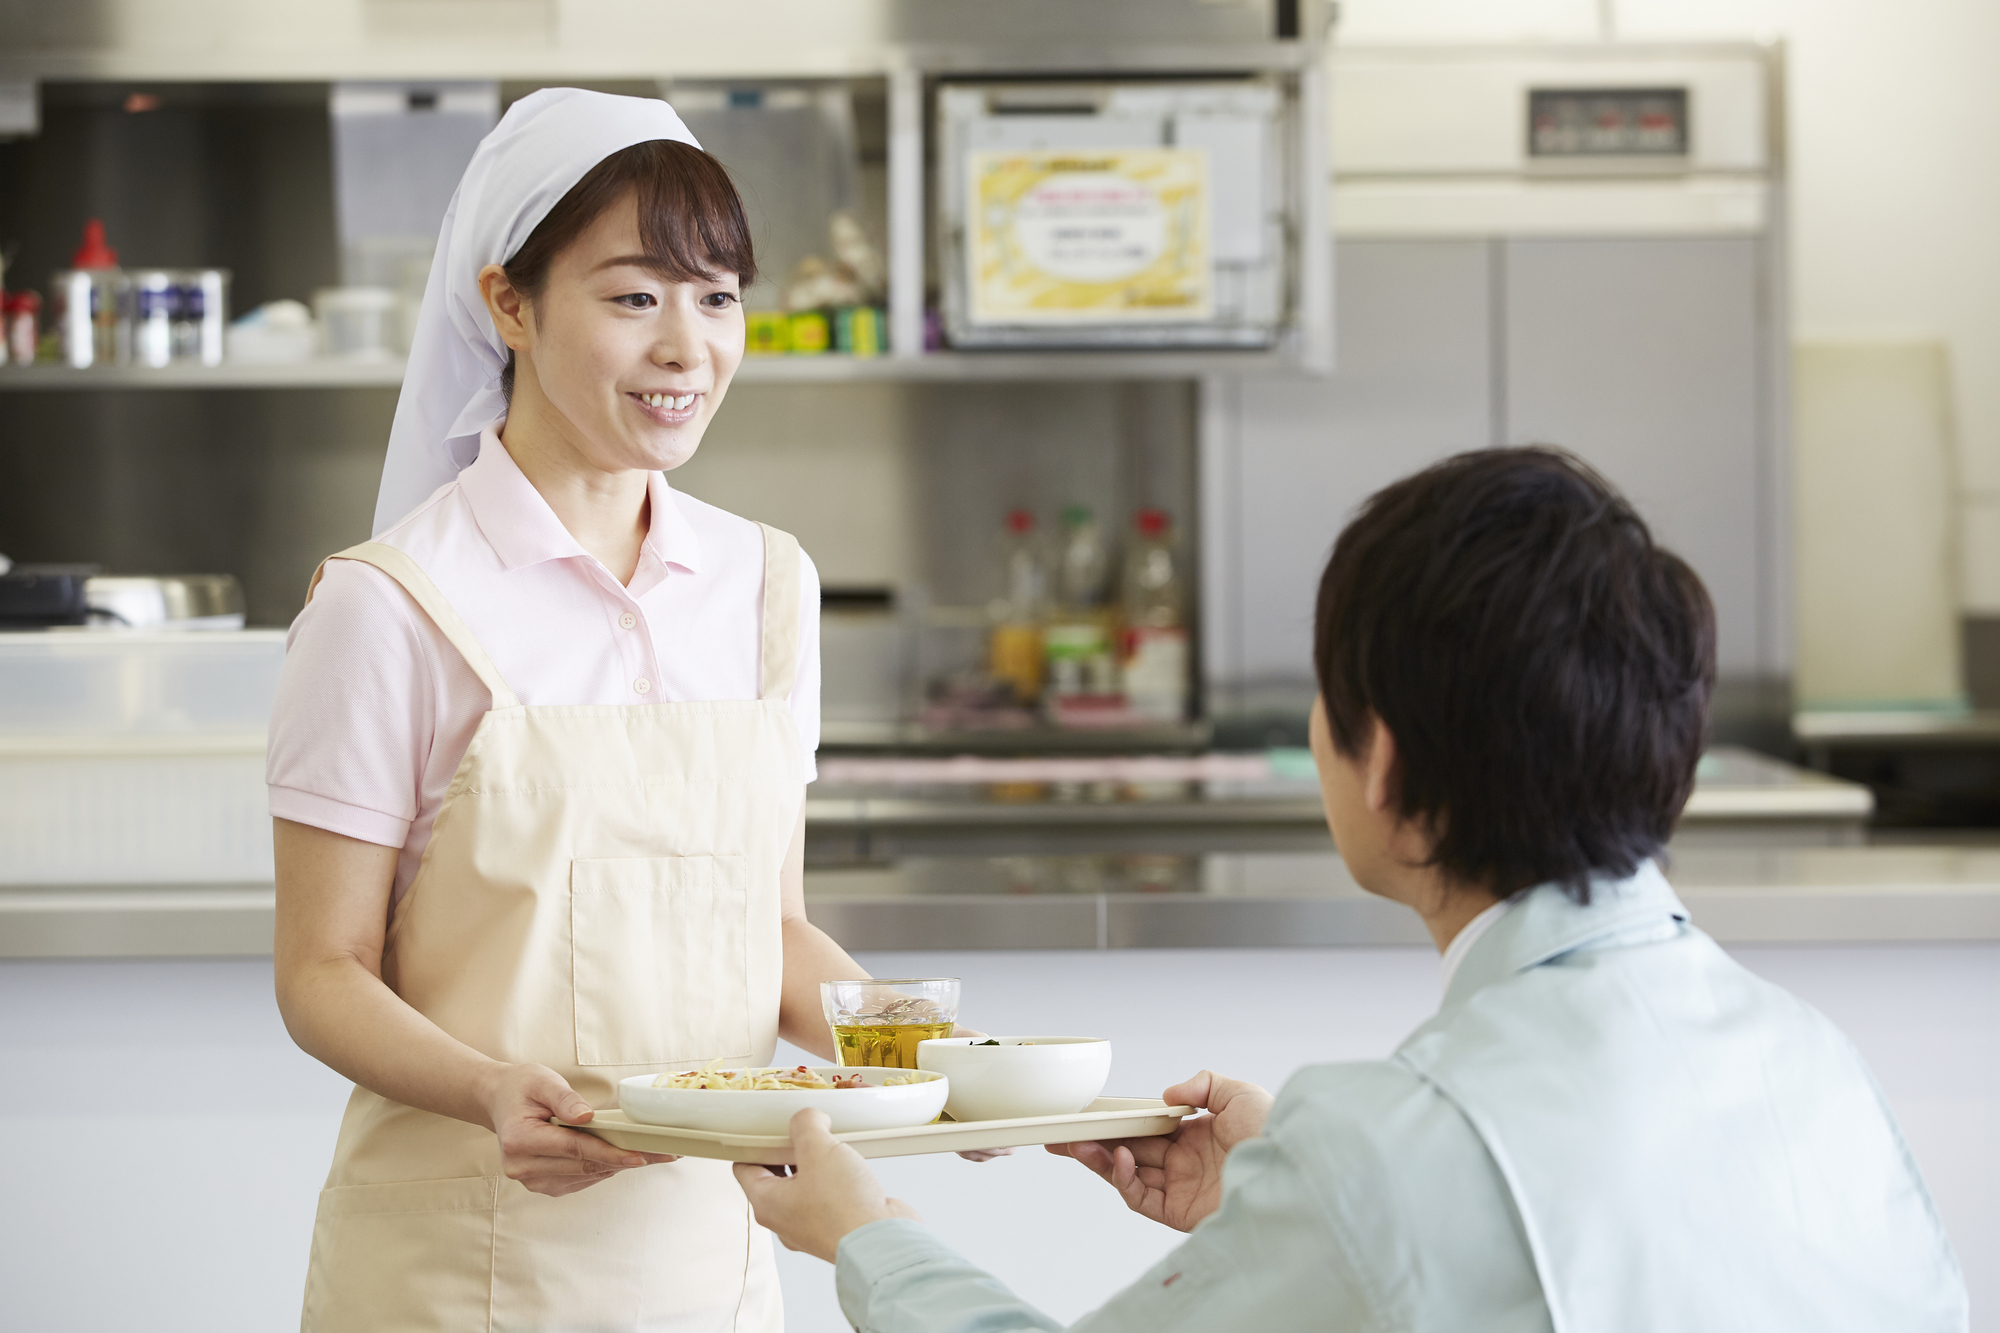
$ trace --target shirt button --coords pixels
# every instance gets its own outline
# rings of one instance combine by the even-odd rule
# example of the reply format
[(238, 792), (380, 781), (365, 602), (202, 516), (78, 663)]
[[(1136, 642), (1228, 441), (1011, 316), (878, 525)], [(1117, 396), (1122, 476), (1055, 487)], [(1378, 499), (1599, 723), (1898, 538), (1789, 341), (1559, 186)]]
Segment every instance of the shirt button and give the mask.
[(651, 688), (651, 684), (648, 679), (643, 677), (635, 680), (632, 688), (638, 693), (643, 695), (649, 692)]
[(634, 628), (636, 624), (636, 617), (632, 614), (628, 612), (620, 615), (618, 622), (619, 626), (628, 630)]

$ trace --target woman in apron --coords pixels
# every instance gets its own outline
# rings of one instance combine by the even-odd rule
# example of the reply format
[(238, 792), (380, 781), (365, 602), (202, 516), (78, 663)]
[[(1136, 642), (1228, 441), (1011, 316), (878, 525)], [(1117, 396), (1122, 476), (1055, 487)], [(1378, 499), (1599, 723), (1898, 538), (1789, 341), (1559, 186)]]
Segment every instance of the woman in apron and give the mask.
[(803, 795), (817, 738), (817, 573), (791, 537), (675, 493), (662, 473), (691, 457), (744, 352), (741, 292), (755, 278), (748, 229), (729, 180), (664, 102), (551, 89), (516, 102), (472, 159), (442, 226), (389, 448), (374, 539), (329, 559), (292, 630), (269, 746), (278, 881), (277, 984), (281, 1012), (300, 1046), (356, 1082), (318, 1209), (302, 1322), (307, 1330), (777, 1330), (782, 1322), (769, 1245), (724, 1162), (639, 1156), (552, 1123), (614, 1105), (620, 1077), (703, 1062), (768, 1063), (779, 1035), (830, 1058), (818, 982), (866, 974), (803, 915)]

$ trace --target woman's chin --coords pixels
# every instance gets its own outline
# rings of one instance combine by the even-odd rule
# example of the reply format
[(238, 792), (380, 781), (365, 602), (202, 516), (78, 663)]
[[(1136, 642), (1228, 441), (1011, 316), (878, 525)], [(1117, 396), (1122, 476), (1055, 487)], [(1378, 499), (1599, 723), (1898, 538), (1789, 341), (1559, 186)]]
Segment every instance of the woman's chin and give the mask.
[(695, 455), (702, 438), (701, 423), (695, 423), (693, 428), (648, 431), (636, 438), (628, 437), (618, 451), (619, 462), (626, 468), (649, 471), (671, 471), (686, 463)]

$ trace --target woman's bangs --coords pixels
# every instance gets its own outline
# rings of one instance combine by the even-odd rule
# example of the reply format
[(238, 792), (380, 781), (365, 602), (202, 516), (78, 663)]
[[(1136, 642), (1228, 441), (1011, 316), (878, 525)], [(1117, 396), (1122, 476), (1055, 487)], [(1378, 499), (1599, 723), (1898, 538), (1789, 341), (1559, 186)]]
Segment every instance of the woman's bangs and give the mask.
[(704, 151), (673, 141), (658, 141), (626, 150), (636, 159), (633, 173), (641, 243), (664, 277), (680, 282), (709, 282), (724, 274), (735, 274), (743, 290), (755, 283), (756, 267), (751, 237), (739, 196), (722, 165)]

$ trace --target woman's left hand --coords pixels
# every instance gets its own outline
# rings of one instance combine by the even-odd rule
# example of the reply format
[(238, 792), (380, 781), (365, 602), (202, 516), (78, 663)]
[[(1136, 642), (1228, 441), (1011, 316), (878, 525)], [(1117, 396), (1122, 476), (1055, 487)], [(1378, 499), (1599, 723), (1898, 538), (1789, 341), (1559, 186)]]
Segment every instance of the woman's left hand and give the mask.
[(902, 1201), (886, 1197), (881, 1185), (858, 1153), (831, 1137), (829, 1118), (821, 1111), (807, 1108), (796, 1113), (789, 1126), (797, 1163), (790, 1175), (782, 1175), (764, 1166), (738, 1162), (732, 1170), (750, 1202), (757, 1222), (775, 1233), (787, 1248), (834, 1262), (840, 1241), (856, 1228), (894, 1216), (921, 1220), (916, 1212)]

